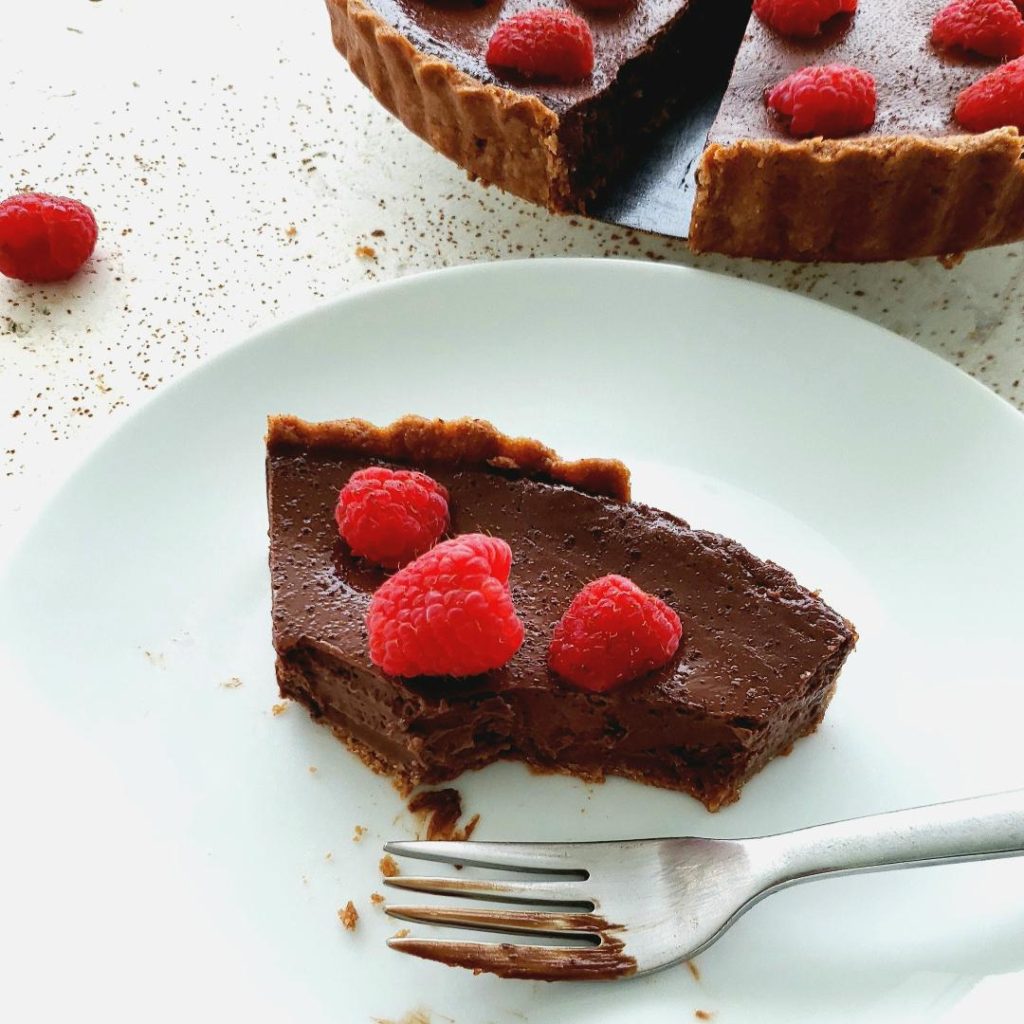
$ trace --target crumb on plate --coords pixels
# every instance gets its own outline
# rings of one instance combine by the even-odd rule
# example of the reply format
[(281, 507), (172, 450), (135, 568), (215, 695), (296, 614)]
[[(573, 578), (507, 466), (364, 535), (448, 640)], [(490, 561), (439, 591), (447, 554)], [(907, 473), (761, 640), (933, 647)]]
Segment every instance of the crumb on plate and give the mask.
[(357, 925), (359, 916), (353, 902), (349, 900), (344, 907), (339, 909), (337, 912), (338, 919), (346, 930), (350, 931), (354, 931)]

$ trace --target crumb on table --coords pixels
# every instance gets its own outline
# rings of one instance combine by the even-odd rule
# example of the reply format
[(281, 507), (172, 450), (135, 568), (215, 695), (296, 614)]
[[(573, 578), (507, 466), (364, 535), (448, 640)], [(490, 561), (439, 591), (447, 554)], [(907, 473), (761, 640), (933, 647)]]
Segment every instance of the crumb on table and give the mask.
[(387, 878), (398, 876), (400, 872), (398, 865), (391, 855), (385, 854), (381, 859), (379, 863), (379, 868), (383, 876)]
[(356, 843), (360, 842), (368, 830), (365, 826), (357, 825), (354, 828), (354, 833), (352, 839), (352, 841)]
[(344, 907), (339, 909), (337, 912), (338, 919), (346, 930), (352, 931), (356, 928), (359, 916), (353, 902), (349, 900)]
[(279, 716), (285, 712), (287, 708), (287, 702), (280, 702), (274, 704), (271, 708), (271, 712), (274, 717)]

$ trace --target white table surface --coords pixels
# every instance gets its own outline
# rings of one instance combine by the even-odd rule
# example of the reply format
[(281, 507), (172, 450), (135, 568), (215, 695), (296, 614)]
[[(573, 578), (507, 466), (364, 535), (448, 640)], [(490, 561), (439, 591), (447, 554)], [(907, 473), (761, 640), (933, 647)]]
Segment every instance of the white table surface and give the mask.
[(97, 253), (88, 268), (66, 286), (30, 287), (0, 278), (0, 553), (12, 544), (39, 503), (91, 445), (145, 397), (255, 327), (330, 297), (418, 271), (473, 261), (560, 255), (668, 260), (761, 281), (842, 307), (901, 333), (953, 362), (1024, 409), (1024, 245), (973, 253), (952, 271), (933, 260), (865, 266), (776, 264), (690, 255), (685, 244), (578, 219), (559, 218), (494, 189), (484, 189), (408, 132), (372, 99), (332, 48), (326, 14), (319, 0), (225, 2), (221, 0), (48, 0), (6, 4), (2, 19), (4, 106), (0, 127), (0, 193), (28, 188), (76, 196), (92, 205), (101, 226)]

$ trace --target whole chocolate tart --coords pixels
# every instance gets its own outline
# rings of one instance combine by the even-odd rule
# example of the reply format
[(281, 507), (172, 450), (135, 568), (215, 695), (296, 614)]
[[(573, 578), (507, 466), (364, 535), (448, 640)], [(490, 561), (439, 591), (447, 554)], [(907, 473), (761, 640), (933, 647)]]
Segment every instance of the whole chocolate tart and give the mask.
[[(712, 810), (736, 799), (745, 781), (818, 725), (834, 692), (836, 677), (857, 639), (853, 626), (781, 567), (758, 559), (735, 541), (696, 529), (671, 514), (629, 501), (629, 474), (621, 463), (605, 460), (564, 461), (536, 440), (507, 438), (482, 420), (444, 421), (407, 417), (382, 430), (358, 419), (315, 424), (280, 415), (269, 420), (267, 464), (274, 641), (281, 694), (304, 704), (370, 766), (391, 776), (403, 792), (420, 783), (440, 783), (504, 757), (597, 781), (611, 774), (692, 794)], [(526, 633), (522, 648), (504, 667), (473, 678), (390, 678), (369, 660), (365, 619), (370, 599), (387, 574), (352, 555), (338, 534), (333, 515), (338, 492), (354, 471), (374, 464), (427, 471), (449, 490), (452, 533), (489, 533), (508, 541), (514, 554), (510, 589)], [(583, 584), (609, 573), (620, 573), (674, 606), (683, 621), (683, 640), (675, 657), (662, 668), (601, 694), (574, 687), (548, 670), (546, 654), (553, 627)]]
[[(622, 213), (650, 201), (661, 231), (688, 236), (694, 250), (772, 258), (867, 261), (951, 254), (1024, 237), (1024, 142), (1013, 126), (975, 135), (957, 127), (952, 112), (957, 93), (993, 65), (937, 51), (929, 42), (929, 23), (940, 5), (933, 0), (862, 0), (856, 15), (837, 15), (814, 40), (788, 40), (751, 17), (751, 0), (638, 0), (616, 11), (591, 11), (565, 0), (327, 0), (335, 44), (379, 100), (412, 130), (479, 178), (560, 212)], [(793, 140), (766, 113), (764, 91), (797, 67), (830, 63), (851, 63), (872, 73), (878, 85), (878, 117), (870, 130), (849, 138)], [(595, 67), (591, 76), (571, 86), (531, 80), (487, 67), (487, 41), (501, 18), (538, 5), (564, 7), (586, 18), (594, 38)], [(649, 180), (640, 175), (649, 139), (669, 123), (672, 127), (655, 203)], [(725, 96), (708, 136), (706, 113), (709, 83), (720, 83)], [(604, 198), (613, 185), (618, 193), (610, 208)]]

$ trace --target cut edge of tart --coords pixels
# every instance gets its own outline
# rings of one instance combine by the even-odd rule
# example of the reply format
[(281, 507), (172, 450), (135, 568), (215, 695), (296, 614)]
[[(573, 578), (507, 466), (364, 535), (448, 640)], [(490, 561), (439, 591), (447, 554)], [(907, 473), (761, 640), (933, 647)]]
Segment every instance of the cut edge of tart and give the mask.
[[(313, 424), (293, 416), (271, 416), (267, 434), (267, 468), (277, 677), (282, 695), (299, 701), (372, 769), (388, 777), (403, 794), (421, 784), (439, 784), (503, 758), (519, 759), (534, 771), (566, 773), (596, 783), (611, 774), (691, 794), (712, 810), (736, 800), (744, 784), (772, 759), (817, 728), (835, 692), (837, 677), (858, 636), (852, 624), (777, 564), (757, 558), (735, 541), (702, 531), (665, 512), (629, 501), (629, 470), (616, 459), (563, 460), (539, 440), (509, 437), (482, 419), (437, 420), (408, 415), (383, 428), (356, 418)], [(366, 464), (389, 464), (435, 474), (452, 495), (452, 533), (491, 532), (513, 543), (513, 595), (527, 631), (523, 647), (504, 667), (478, 676), (399, 679), (381, 672), (368, 657), (365, 613), (388, 573), (351, 555), (338, 537), (331, 513), (339, 485)], [(636, 584), (676, 605), (683, 622), (683, 643), (666, 665), (603, 692), (586, 691), (561, 679), (548, 668), (547, 652), (555, 623), (580, 587), (597, 576), (622, 571), (621, 558), (633, 556)]]

